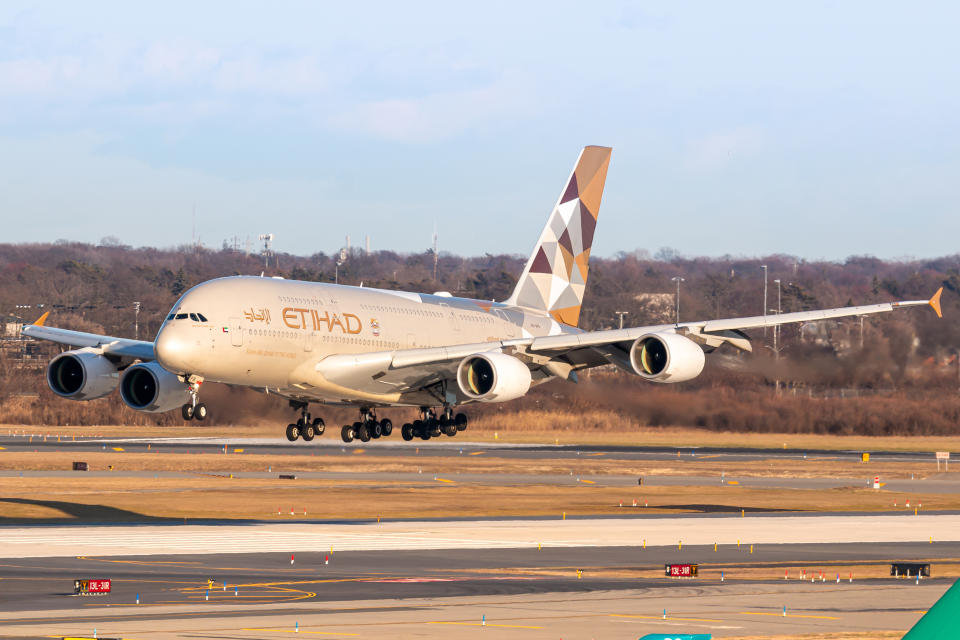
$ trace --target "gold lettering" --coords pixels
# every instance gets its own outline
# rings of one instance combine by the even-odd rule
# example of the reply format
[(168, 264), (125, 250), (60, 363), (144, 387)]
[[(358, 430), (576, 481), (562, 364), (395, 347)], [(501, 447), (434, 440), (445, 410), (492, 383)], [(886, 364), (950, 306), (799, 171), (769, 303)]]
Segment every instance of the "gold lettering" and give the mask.
[(297, 320), (297, 314), (298, 310), (291, 308), (287, 307), (282, 310), (282, 315), (284, 323), (289, 327), (295, 329), (299, 329), (302, 327), (300, 325), (294, 324)]
[(307, 309), (297, 309), (296, 311), (300, 313), (301, 319), (301, 324), (300, 328), (307, 329), (307, 324), (306, 317), (310, 310)]
[(332, 321), (330, 321), (330, 325), (331, 331), (333, 325), (338, 325), (343, 333), (347, 331), (337, 314), (333, 314)]
[[(360, 320), (356, 315), (346, 313), (342, 315), (346, 321), (346, 327), (345, 332), (352, 334), (356, 334), (360, 333), (362, 328), (362, 324)], [(352, 322), (355, 321), (355, 329)]]

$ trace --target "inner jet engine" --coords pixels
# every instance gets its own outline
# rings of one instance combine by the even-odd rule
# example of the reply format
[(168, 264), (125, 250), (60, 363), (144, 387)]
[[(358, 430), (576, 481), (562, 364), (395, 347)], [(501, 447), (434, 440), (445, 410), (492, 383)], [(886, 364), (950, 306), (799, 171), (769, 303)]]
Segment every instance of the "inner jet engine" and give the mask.
[(687, 381), (697, 377), (703, 370), (705, 363), (705, 356), (701, 347), (695, 342), (679, 334), (666, 332), (649, 334), (639, 337), (632, 345), (630, 351), (630, 364), (634, 373), (653, 382), (672, 383)]
[(531, 384), (531, 374), (529, 368), (517, 358), (498, 352), (490, 352), (467, 356), (460, 364), (457, 371), (457, 380), (460, 390), (469, 398), (484, 402), (503, 402), (521, 397), (527, 393)]
[(89, 400), (106, 396), (118, 386), (118, 370), (116, 365), (104, 356), (91, 350), (82, 349), (62, 353), (51, 360), (47, 367), (46, 376), (49, 387), (56, 395), (73, 400)]
[(124, 373), (120, 382), (120, 392), (124, 403), (135, 410), (153, 413), (169, 411), (192, 401), (187, 385), (174, 374), (166, 370), (156, 362), (147, 362), (131, 366)]

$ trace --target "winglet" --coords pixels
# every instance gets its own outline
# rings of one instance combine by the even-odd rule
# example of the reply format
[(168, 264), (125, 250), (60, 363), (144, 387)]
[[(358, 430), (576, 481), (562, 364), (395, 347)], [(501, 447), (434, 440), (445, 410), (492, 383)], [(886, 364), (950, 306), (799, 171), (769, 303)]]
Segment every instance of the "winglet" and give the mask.
[(32, 324), (35, 326), (43, 326), (48, 317), (50, 313), (49, 311), (48, 311), (44, 313)]
[(943, 318), (942, 314), (941, 305), (940, 299), (943, 291), (943, 287), (940, 287), (934, 295), (930, 299), (928, 303), (933, 309), (939, 318)]

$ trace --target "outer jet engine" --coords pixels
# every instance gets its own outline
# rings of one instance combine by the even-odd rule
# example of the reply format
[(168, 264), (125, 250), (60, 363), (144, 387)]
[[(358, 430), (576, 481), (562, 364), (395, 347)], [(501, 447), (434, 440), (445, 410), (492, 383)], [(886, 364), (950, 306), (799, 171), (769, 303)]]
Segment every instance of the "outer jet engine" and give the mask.
[(460, 364), (457, 371), (457, 380), (459, 388), (468, 398), (484, 402), (501, 402), (518, 398), (526, 394), (530, 387), (532, 378), (529, 368), (517, 358), (498, 352), (490, 352), (467, 356)]
[(705, 363), (705, 356), (701, 347), (695, 342), (679, 334), (663, 332), (647, 334), (635, 340), (630, 349), (629, 355), (632, 371), (643, 378), (656, 382), (669, 383), (688, 381), (698, 376), (703, 370)]
[(50, 389), (59, 396), (74, 400), (89, 400), (102, 397), (109, 394), (117, 387), (119, 378), (117, 366), (104, 356), (89, 349), (81, 349), (62, 353), (52, 359), (47, 368), (46, 377)]
[(169, 372), (155, 362), (146, 362), (131, 366), (124, 373), (120, 382), (120, 391), (123, 401), (130, 407), (136, 410), (152, 413), (162, 412), (174, 409), (190, 402), (191, 398), (187, 385), (174, 374)]

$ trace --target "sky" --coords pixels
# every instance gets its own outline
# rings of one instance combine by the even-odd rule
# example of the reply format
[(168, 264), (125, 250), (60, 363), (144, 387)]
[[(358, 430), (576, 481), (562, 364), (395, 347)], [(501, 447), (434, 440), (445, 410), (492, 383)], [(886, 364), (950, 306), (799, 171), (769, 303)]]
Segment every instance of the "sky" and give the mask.
[(671, 247), (686, 256), (789, 254), (812, 260), (869, 254), (888, 259), (956, 254), (960, 228), (960, 37), (960, 5), (947, 2), (434, 2), (82, 2), (7, 2), (0, 3), (0, 242), (100, 241), (109, 235), (133, 246), (173, 247), (198, 239), (213, 249), (235, 236), (241, 245), (273, 232), (275, 250), (303, 255), (337, 252), (349, 234), (357, 246), (369, 235), (372, 248), (411, 252), (427, 249), (436, 226), (441, 250), (458, 254), (529, 253), (583, 145), (614, 147), (594, 245), (594, 256)]

